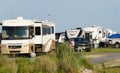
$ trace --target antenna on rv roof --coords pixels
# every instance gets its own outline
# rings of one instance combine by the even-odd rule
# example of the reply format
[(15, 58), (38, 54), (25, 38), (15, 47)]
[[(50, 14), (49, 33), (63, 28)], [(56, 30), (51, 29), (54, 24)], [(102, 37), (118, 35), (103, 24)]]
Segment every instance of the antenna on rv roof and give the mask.
[(49, 14), (48, 13), (46, 21), (49, 21), (51, 15)]

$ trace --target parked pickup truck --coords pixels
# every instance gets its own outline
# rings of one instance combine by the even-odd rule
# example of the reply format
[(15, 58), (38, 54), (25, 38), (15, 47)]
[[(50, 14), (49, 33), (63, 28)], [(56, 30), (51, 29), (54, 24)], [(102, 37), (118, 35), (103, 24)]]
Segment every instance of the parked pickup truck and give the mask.
[(114, 34), (108, 37), (109, 44), (116, 48), (120, 48), (120, 34)]
[(109, 45), (110, 45), (116, 48), (120, 48), (120, 38), (115, 38), (113, 39), (109, 39)]
[(83, 38), (74, 38), (75, 46), (74, 50), (77, 52), (78, 51), (86, 50), (84, 51), (89, 52), (91, 51), (90, 42)]

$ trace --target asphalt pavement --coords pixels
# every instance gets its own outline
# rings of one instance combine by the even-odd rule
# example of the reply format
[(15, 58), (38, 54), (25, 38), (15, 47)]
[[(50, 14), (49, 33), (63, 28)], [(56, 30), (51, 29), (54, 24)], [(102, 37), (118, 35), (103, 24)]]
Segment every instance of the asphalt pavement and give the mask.
[(117, 59), (120, 59), (120, 53), (115, 53), (117, 52), (113, 53), (101, 53), (105, 55), (104, 56), (93, 58), (90, 59), (90, 63), (94, 64), (98, 64), (109, 61)]

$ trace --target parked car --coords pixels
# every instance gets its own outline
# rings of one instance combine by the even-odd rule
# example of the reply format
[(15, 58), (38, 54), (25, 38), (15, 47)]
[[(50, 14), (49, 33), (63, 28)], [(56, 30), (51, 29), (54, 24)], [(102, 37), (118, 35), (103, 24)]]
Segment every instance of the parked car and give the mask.
[(77, 53), (77, 51), (81, 51), (85, 50), (86, 52), (90, 52), (91, 51), (90, 42), (83, 38), (74, 38), (75, 45), (74, 49)]

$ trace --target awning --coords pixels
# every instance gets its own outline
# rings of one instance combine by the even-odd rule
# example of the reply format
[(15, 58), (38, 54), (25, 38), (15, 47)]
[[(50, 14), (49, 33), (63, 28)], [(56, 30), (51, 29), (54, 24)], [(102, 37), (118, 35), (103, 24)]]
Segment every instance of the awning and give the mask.
[(114, 34), (109, 36), (107, 37), (109, 38), (120, 38), (120, 34)]

